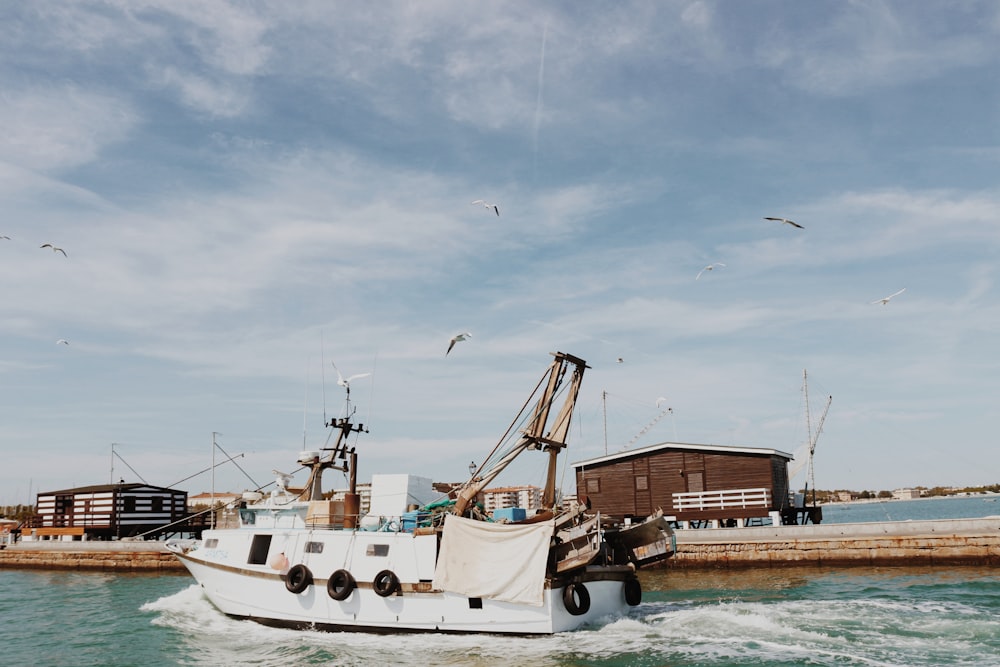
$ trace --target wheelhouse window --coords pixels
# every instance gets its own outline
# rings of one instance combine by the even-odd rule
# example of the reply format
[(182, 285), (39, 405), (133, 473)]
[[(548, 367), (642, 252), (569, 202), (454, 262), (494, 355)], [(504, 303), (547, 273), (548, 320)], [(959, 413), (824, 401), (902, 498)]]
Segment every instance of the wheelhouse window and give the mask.
[(389, 552), (389, 544), (371, 544), (367, 546), (366, 552), (366, 556), (383, 557), (387, 556)]
[(254, 564), (259, 565), (266, 564), (268, 552), (270, 547), (272, 535), (255, 535), (252, 542), (248, 559), (248, 564)]
[(304, 549), (305, 553), (314, 553), (319, 554), (323, 552), (324, 544), (323, 542), (310, 541), (306, 543)]

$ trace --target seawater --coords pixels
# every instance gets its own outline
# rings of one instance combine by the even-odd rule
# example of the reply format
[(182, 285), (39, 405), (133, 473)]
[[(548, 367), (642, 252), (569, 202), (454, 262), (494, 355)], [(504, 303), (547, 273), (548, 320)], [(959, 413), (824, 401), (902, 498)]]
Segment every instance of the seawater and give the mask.
[(624, 617), (609, 618), (597, 626), (551, 637), (523, 638), (497, 636), (332, 634), (276, 629), (227, 618), (212, 608), (189, 577), (0, 570), (0, 653), (5, 664), (45, 666), (186, 666), (427, 665), (617, 666), (899, 665), (908, 667), (953, 665), (984, 666), (1000, 664), (1000, 578), (993, 570), (978, 568), (823, 569), (813, 567), (740, 571), (642, 571), (644, 601)]
[[(328, 634), (275, 629), (225, 617), (212, 607), (190, 577), (0, 569), (0, 656), (5, 664), (70, 667), (192, 666), (415, 665), (526, 665), (551, 667), (817, 665), (840, 666), (1000, 666), (1000, 570), (985, 567), (913, 568), (806, 568), (686, 571), (642, 570), (643, 602), (624, 616), (605, 619), (595, 626), (552, 637), (524, 638), (497, 636)], [(924, 503), (912, 518), (942, 518), (964, 506), (965, 499), (884, 502), (905, 520), (902, 503)], [(863, 510), (864, 505), (841, 506), (844, 512)]]
[(885, 500), (823, 505), (823, 523), (860, 523), (894, 521), (974, 518), (981, 518), (989, 516), (1000, 516), (1000, 494), (978, 494), (969, 496), (937, 497), (908, 500)]

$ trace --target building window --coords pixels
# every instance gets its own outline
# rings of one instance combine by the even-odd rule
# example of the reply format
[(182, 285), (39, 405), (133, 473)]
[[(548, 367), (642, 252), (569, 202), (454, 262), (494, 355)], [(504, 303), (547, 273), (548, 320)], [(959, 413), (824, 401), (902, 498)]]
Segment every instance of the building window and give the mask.
[(136, 510), (136, 498), (131, 496), (123, 497), (123, 512), (130, 513), (134, 513)]
[(163, 499), (160, 497), (153, 497), (151, 500), (152, 504), (151, 511), (155, 513), (162, 512), (163, 508)]
[(648, 479), (646, 475), (635, 475), (635, 491), (644, 491), (648, 490)]
[(589, 494), (593, 494), (600, 493), (600, 478), (588, 478), (586, 481), (586, 492)]

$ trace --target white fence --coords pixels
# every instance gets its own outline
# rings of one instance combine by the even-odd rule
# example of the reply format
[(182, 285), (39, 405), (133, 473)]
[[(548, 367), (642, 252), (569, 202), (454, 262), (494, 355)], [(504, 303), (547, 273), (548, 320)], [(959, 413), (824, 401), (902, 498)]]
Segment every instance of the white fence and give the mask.
[(769, 509), (771, 505), (770, 492), (765, 488), (755, 488), (753, 489), (735, 489), (711, 491), (677, 493), (673, 493), (673, 504), (675, 512), (735, 509), (762, 508)]

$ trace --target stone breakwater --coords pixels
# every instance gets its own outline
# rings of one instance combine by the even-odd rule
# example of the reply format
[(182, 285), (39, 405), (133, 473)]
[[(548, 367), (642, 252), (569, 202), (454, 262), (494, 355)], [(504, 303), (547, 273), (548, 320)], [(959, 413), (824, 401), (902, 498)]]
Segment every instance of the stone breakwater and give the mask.
[(838, 566), (927, 565), (965, 565), (1000, 566), (1000, 517), (970, 519), (791, 526), (772, 526), (757, 528), (677, 530), (677, 553), (663, 565), (672, 568), (707, 568), (772, 567), (794, 565)]
[[(977, 519), (940, 520), (720, 529), (685, 529), (676, 531), (677, 553), (661, 565), (667, 568), (741, 568), (813, 565), (822, 566), (959, 565), (1000, 566), (1000, 516)], [(181, 563), (160, 542), (23, 542), (0, 551), (0, 568), (24, 568), (137, 572), (186, 573)]]
[(186, 570), (177, 558), (159, 542), (62, 542), (40, 543), (23, 542), (13, 546), (9, 546), (0, 552), (0, 568), (75, 570), (86, 570), (127, 573), (135, 572), (184, 574)]

